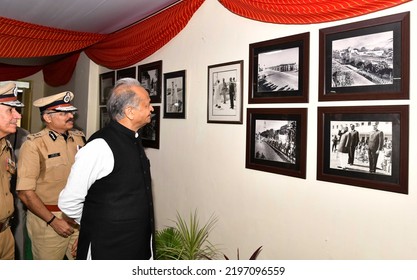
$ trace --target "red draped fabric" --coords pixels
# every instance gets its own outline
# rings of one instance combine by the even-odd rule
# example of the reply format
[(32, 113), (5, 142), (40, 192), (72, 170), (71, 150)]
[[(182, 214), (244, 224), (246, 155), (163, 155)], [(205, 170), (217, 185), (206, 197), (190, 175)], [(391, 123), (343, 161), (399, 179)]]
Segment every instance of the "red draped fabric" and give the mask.
[(65, 58), (53, 63), (48, 64), (44, 66), (43, 71), (45, 81), (48, 85), (57, 87), (61, 85), (64, 85), (68, 83), (72, 77), (74, 71), (79, 57), (81, 52), (77, 52), (70, 55)]
[(112, 69), (124, 68), (144, 59), (149, 56), (162, 47), (180, 32), (187, 24), (197, 9), (202, 5), (205, 0), (184, 0), (178, 4), (155, 15), (139, 23), (119, 32), (112, 34), (100, 42), (85, 50), (88, 57), (98, 64), (106, 67)]
[(24, 58), (35, 57), (50, 56), (68, 53), (83, 49), (107, 37), (106, 35), (82, 32), (71, 31), (22, 22), (11, 19), (0, 17), (0, 57), (15, 58)]
[(22, 78), (30, 76), (42, 70), (43, 66), (18, 66), (0, 63), (0, 81), (18, 80)]
[[(26, 58), (69, 54), (62, 59), (46, 65), (28, 66), (19, 66), (0, 64), (0, 81), (21, 79), (42, 70), (45, 82), (52, 86), (65, 85), (70, 80), (78, 58), (81, 51), (85, 51), (89, 58), (99, 65), (112, 69), (123, 68), (134, 64), (149, 56), (162, 47), (180, 32), (187, 24), (198, 8), (203, 4), (205, 0), (183, 0), (165, 10), (150, 17), (143, 21), (112, 34), (97, 34), (64, 30), (37, 25), (0, 17), (0, 58)], [(303, 24), (333, 21), (357, 16), (396, 6), (412, 0), (299, 0), (217, 0), (225, 7), (237, 15), (260, 21), (283, 24)]]
[(259, 21), (271, 23), (290, 24), (309, 24), (333, 21), (350, 18), (393, 7), (410, 1), (412, 0), (218, 0), (221, 4), (232, 12), (240, 16)]

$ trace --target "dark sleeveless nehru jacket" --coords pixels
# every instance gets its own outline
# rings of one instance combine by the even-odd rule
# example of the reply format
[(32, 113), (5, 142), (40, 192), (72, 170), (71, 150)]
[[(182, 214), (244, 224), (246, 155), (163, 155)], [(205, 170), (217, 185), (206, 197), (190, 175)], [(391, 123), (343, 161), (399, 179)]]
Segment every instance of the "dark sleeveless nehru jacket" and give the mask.
[(109, 125), (92, 135), (88, 142), (98, 138), (104, 139), (112, 151), (114, 158), (114, 168), (109, 175), (96, 181), (90, 188), (85, 200), (81, 222), (79, 242), (77, 252), (77, 259), (83, 259), (87, 257), (88, 248), (91, 242), (92, 259), (149, 259), (151, 255), (151, 248), (150, 244), (151, 236), (154, 232), (154, 225), (153, 206), (151, 184), (150, 163), (144, 151), (139, 137), (135, 139), (135, 133), (113, 120)]

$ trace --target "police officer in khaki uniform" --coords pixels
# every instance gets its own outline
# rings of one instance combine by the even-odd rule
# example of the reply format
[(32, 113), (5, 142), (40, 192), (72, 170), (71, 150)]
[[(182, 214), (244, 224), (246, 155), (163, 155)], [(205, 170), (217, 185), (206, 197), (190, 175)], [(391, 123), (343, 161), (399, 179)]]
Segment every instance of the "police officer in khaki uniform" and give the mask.
[(62, 260), (66, 255), (68, 259), (73, 259), (73, 255), (76, 249), (74, 244), (77, 240), (79, 231), (75, 223), (62, 214), (57, 205), (59, 194), (65, 185), (72, 166), (75, 160), (75, 155), (79, 149), (85, 145), (85, 137), (83, 133), (73, 129), (76, 108), (70, 102), (74, 96), (72, 92), (67, 91), (36, 100), (32, 105), (39, 107), (42, 119), (46, 127), (38, 133), (29, 135), (21, 147), (18, 165), (19, 170), (16, 190), (19, 197), (28, 209), (26, 226), (32, 243), (32, 251), (34, 260)]
[(10, 191), (10, 181), (11, 177), (16, 171), (16, 167), (11, 144), (6, 140), (6, 136), (16, 132), (18, 122), (21, 118), (21, 115), (16, 111), (16, 107), (21, 107), (25, 106), (21, 102), (17, 100), (17, 88), (15, 83), (8, 83), (0, 87), (0, 260), (11, 260), (15, 258), (15, 244), (12, 232), (10, 228), (10, 220), (12, 217), (14, 210), (14, 201), (12, 193)]

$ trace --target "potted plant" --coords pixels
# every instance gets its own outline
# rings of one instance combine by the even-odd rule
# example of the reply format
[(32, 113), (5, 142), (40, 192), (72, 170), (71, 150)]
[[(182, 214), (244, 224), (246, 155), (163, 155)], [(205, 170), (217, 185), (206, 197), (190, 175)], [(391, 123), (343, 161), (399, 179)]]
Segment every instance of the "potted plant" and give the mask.
[(155, 239), (156, 247), (156, 255), (155, 259), (160, 260), (188, 260), (211, 259), (215, 258), (218, 254), (218, 250), (209, 240), (209, 234), (217, 222), (217, 218), (212, 215), (206, 223), (201, 225), (197, 215), (197, 211), (191, 213), (188, 222), (177, 213), (176, 219), (174, 222), (175, 225), (156, 231)]

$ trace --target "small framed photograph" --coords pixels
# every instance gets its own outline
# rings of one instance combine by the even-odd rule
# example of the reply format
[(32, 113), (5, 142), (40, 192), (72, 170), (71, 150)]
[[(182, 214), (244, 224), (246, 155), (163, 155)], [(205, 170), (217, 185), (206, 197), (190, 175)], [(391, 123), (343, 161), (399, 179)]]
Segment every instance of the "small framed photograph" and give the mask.
[(110, 121), (110, 117), (107, 110), (107, 107), (103, 106), (101, 106), (100, 109), (100, 115), (99, 119), (100, 123), (100, 129), (106, 126)]
[(162, 79), (162, 60), (150, 63), (141, 65), (138, 66), (138, 79), (142, 86), (148, 90), (151, 99), (151, 103), (161, 103)]
[(172, 118), (185, 119), (186, 91), (186, 83), (185, 85), (186, 71), (184, 70), (174, 72), (166, 73), (164, 75), (164, 118)]
[(310, 33), (304, 33), (300, 34), (251, 44), (249, 46), (249, 94), (248, 103), (297, 103), (308, 102), (309, 76), (309, 49)]
[(116, 75), (116, 80), (118, 80), (122, 78), (132, 78), (136, 79), (136, 67), (130, 67), (125, 69), (117, 70)]
[(306, 161), (307, 137), (306, 133), (307, 129), (307, 108), (247, 108), (247, 129), (246, 152), (246, 168), (306, 179)]
[(208, 66), (208, 92), (207, 115), (207, 123), (242, 124), (243, 108), (243, 60), (237, 61)]
[(146, 147), (157, 149), (159, 149), (160, 129), (160, 106), (153, 106), (154, 110), (151, 117), (151, 122), (142, 128), (141, 133), (141, 137), (143, 146)]
[(115, 71), (110, 71), (112, 72), (108, 72), (100, 74), (100, 82), (99, 86), (100, 94), (99, 101), (99, 105), (106, 105), (108, 99), (110, 95), (111, 91), (115, 84)]
[(327, 28), (319, 30), (319, 101), (362, 100), (395, 99), (409, 99), (410, 25), (410, 12), (402, 13), (344, 25)]
[(400, 105), (396, 106), (366, 106), (344, 107), (318, 107), (318, 136), (317, 179), (319, 180), (399, 193), (408, 194), (408, 188), (409, 112), (409, 105)]

